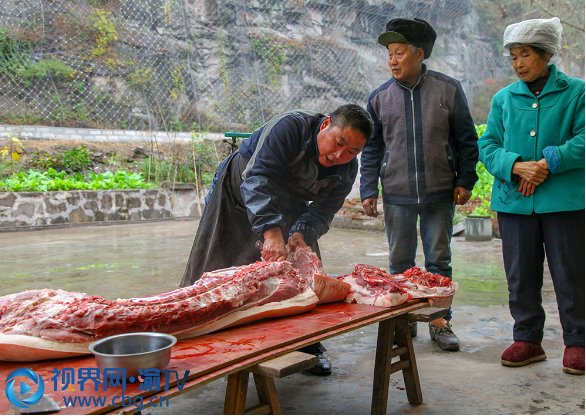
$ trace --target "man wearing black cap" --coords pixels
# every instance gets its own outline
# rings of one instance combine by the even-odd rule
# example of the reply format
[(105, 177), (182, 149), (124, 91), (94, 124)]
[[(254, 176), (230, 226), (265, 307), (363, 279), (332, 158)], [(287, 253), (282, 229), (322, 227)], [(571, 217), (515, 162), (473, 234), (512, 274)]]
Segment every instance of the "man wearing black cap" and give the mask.
[[(379, 36), (378, 42), (389, 50), (388, 61), (393, 77), (374, 91), (369, 98), (367, 108), (375, 124), (374, 136), (363, 150), (361, 161), (361, 197), (366, 214), (376, 218), (379, 176), (382, 186), (385, 225), (390, 248), (389, 267), (391, 274), (399, 274), (414, 266), (417, 246), (417, 218), (420, 218), (420, 230), (427, 271), (452, 278), (450, 247), (454, 204), (465, 204), (469, 199), (477, 177), (475, 167), (478, 160), (477, 134), (462, 87), (458, 81), (441, 73), (428, 70), (423, 62), (431, 55), (436, 36), (434, 29), (425, 20), (397, 18), (387, 22), (386, 32)], [(459, 350), (460, 344), (450, 325), (451, 310), (444, 320), (433, 321), (429, 327), (431, 337), (443, 350)]]

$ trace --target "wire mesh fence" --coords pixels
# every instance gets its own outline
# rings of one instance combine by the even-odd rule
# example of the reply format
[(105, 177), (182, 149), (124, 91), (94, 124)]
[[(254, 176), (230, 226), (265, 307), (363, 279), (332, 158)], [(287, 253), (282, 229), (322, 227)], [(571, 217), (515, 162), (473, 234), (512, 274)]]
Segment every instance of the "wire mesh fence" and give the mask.
[(422, 18), (430, 22), (438, 32), (438, 40), (427, 66), (460, 79), (471, 103), (475, 92), (492, 80), (506, 79), (512, 75), (510, 66), (503, 58), (497, 42), (481, 30), (474, 4), (469, 0), (320, 1), (307, 0), (3, 0), (0, 5), (0, 123), (178, 131), (251, 131), (281, 112), (296, 108), (306, 108), (328, 112), (345, 103), (365, 105), (369, 93), (389, 78), (385, 49), (375, 41), (392, 17)]

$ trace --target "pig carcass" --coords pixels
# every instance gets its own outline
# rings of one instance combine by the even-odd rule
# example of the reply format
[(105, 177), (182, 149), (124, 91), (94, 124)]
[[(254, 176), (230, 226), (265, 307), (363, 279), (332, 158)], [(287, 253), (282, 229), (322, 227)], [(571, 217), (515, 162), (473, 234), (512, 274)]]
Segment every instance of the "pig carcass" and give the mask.
[(206, 273), (192, 286), (164, 293), (138, 298), (110, 300), (81, 293), (47, 289), (28, 291), (0, 297), (0, 361), (33, 361), (89, 354), (88, 345), (95, 340), (117, 334), (135, 332), (161, 332), (174, 335), (179, 338), (188, 338), (261, 319), (298, 314), (312, 309), (317, 303), (318, 299), (298, 270), (288, 261), (259, 263)]

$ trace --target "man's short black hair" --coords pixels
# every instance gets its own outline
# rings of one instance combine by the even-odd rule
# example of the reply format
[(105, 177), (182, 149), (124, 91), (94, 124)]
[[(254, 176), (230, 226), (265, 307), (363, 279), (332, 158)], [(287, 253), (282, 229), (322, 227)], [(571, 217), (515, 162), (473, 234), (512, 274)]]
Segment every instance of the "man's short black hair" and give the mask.
[(337, 108), (335, 111), (330, 114), (331, 121), (331, 125), (343, 129), (349, 126), (356, 130), (360, 131), (364, 136), (367, 143), (373, 135), (374, 125), (370, 115), (363, 107), (355, 104), (347, 104)]

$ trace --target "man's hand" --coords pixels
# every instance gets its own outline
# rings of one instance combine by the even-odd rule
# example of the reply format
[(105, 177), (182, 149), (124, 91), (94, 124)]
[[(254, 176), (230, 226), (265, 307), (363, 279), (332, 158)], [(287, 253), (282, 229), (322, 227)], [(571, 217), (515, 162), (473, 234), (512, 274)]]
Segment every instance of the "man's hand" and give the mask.
[(364, 200), (362, 204), (365, 212), (367, 216), (376, 217), (379, 215), (379, 214), (377, 210), (377, 199), (379, 198), (372, 197)]
[(307, 244), (305, 243), (303, 234), (297, 232), (290, 236), (288, 240), (288, 244), (290, 245), (291, 249), (295, 249), (299, 246), (303, 247), (307, 247)]
[(471, 196), (472, 192), (464, 187), (456, 186), (453, 191), (453, 203), (459, 205), (463, 205), (467, 203)]
[(286, 259), (288, 253), (286, 247), (285, 242), (283, 238), (282, 232), (280, 228), (274, 228), (264, 233), (264, 240), (265, 240), (263, 245), (262, 256), (265, 261), (281, 261)]
[(517, 175), (526, 181), (534, 185), (539, 185), (546, 179), (549, 172), (548, 168), (544, 168), (542, 164), (548, 165), (543, 159), (538, 162), (533, 161), (523, 162), (515, 162), (512, 169), (512, 173)]

